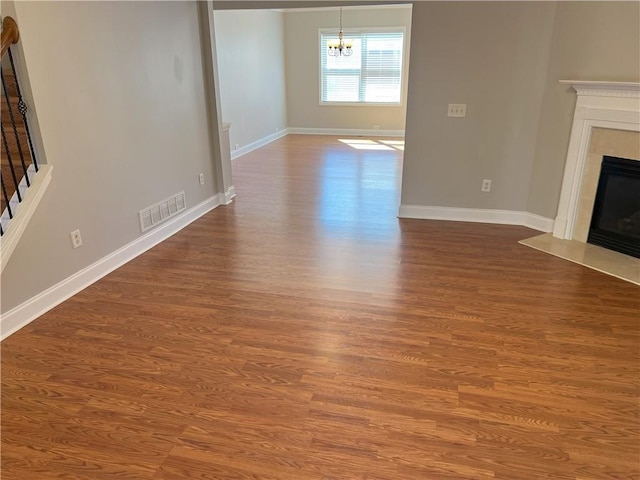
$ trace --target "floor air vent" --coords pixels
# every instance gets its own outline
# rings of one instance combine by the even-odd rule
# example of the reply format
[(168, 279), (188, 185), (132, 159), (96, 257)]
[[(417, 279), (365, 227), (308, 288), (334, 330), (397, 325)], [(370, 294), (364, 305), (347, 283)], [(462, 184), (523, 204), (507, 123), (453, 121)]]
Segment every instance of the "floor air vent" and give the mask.
[(181, 192), (163, 201), (144, 209), (139, 212), (141, 231), (144, 232), (162, 223), (186, 209), (185, 193)]

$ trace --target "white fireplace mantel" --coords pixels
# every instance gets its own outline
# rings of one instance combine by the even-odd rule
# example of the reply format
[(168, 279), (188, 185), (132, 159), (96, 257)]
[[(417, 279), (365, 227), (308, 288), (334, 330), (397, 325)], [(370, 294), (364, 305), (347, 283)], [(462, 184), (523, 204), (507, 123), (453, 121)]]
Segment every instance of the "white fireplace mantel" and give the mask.
[(553, 236), (562, 239), (573, 239), (579, 197), (587, 154), (593, 128), (605, 128), (640, 132), (640, 83), (626, 82), (582, 81), (561, 80), (560, 83), (570, 85), (578, 94), (568, 149), (557, 216), (554, 223)]
[(626, 98), (640, 98), (640, 83), (632, 82), (616, 82), (594, 81), (559, 80), (559, 83), (571, 85), (579, 96), (585, 95), (592, 96), (617, 97)]

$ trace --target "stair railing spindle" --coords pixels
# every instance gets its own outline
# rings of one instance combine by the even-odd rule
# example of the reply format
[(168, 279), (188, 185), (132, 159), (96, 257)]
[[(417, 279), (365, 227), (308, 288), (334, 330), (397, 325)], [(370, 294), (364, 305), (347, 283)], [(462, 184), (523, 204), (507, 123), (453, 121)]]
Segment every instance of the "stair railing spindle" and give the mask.
[[(8, 95), (8, 91), (5, 80), (4, 74), (0, 68), (0, 73), (2, 80), (2, 86), (10, 118), (10, 121), (13, 128), (19, 158), (23, 171), (24, 177), (28, 186), (30, 186), (30, 181), (24, 157), (24, 154), (22, 150), (20, 136), (18, 132), (14, 114), (13, 107), (10, 100)], [(15, 76), (15, 72), (13, 72), (16, 86), (17, 86), (17, 79)], [(9, 56), (11, 51), (9, 48)]]
[(0, 124), (0, 129), (2, 137), (3, 144), (5, 151), (6, 156), (7, 154), (7, 160), (9, 165), (12, 178), (14, 182), (19, 202), (23, 201), (20, 193), (19, 184), (9, 149), (5, 132), (4, 126)]
[[(5, 184), (4, 179), (1, 175), (0, 178), (0, 182), (3, 196), (9, 216), (10, 219), (13, 218), (13, 214), (8, 195)], [(1, 224), (0, 222), (0, 226), (1, 228)]]
[(38, 171), (37, 155), (36, 157), (28, 122), (26, 114), (28, 109), (27, 104), (24, 102), (21, 91), (17, 73), (14, 62), (11, 47), (8, 51), (8, 55), (12, 71), (15, 81), (16, 90), (18, 97), (18, 111), (22, 116), (32, 161), (36, 172)]

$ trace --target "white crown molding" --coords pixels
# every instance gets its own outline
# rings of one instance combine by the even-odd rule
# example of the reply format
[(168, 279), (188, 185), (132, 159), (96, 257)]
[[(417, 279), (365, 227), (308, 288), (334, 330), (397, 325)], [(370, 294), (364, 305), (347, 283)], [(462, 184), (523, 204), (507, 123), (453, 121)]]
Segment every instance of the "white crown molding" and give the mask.
[(220, 195), (213, 196), (136, 239), (37, 295), (0, 316), (0, 338), (3, 340), (56, 306), (141, 254), (168, 238), (213, 209), (220, 205), (221, 201)]
[(636, 82), (619, 82), (595, 81), (560, 80), (558, 83), (570, 85), (576, 91), (579, 96), (599, 96), (608, 97), (631, 98), (636, 98), (640, 99), (640, 83)]

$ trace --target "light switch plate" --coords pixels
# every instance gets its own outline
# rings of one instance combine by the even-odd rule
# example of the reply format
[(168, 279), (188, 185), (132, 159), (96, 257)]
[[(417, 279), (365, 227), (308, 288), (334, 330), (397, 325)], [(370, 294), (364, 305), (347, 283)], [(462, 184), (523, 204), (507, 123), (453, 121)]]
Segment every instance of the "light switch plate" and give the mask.
[(449, 104), (448, 107), (448, 117), (466, 117), (466, 104)]

